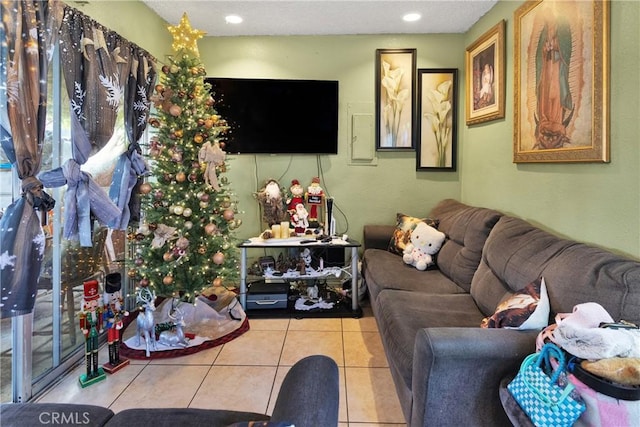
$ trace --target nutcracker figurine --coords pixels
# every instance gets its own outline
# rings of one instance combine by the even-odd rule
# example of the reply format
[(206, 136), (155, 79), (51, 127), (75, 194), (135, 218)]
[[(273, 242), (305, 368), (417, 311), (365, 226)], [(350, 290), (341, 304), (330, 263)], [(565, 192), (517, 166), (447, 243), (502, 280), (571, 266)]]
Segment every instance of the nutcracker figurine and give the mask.
[(84, 289), (84, 298), (82, 306), (82, 310), (79, 315), (79, 325), (85, 337), (86, 374), (82, 374), (79, 379), (82, 388), (107, 378), (103, 368), (98, 366), (99, 334), (102, 330), (102, 321), (100, 301), (100, 297), (97, 280), (91, 280), (83, 283)]
[(103, 317), (107, 331), (107, 338), (109, 354), (109, 362), (102, 365), (105, 371), (112, 374), (129, 364), (129, 360), (125, 358), (120, 358), (119, 354), (120, 338), (120, 332), (123, 327), (123, 322), (122, 318), (129, 315), (128, 311), (124, 310), (124, 301), (121, 292), (121, 274), (117, 272), (106, 275), (105, 284), (105, 291), (103, 297), (104, 308)]
[(306, 195), (306, 201), (310, 207), (309, 218), (310, 227), (315, 228), (319, 226), (318, 220), (319, 216), (318, 211), (318, 206), (322, 205), (324, 196), (323, 188), (320, 185), (320, 181), (319, 177), (313, 177), (311, 184), (308, 188)]

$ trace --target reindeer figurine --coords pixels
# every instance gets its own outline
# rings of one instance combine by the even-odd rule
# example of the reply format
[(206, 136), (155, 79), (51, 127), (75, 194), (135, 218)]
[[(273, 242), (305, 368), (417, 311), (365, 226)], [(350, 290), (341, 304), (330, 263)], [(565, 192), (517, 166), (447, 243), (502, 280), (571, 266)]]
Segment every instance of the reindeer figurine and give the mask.
[(144, 312), (138, 314), (136, 321), (137, 325), (137, 345), (140, 346), (140, 336), (144, 334), (146, 350), (146, 357), (150, 357), (150, 351), (156, 349), (155, 328), (155, 324), (153, 312), (155, 311), (155, 305), (154, 303), (156, 296), (155, 292), (152, 293), (147, 287), (142, 287), (137, 291), (136, 298), (136, 302), (143, 305)]
[[(172, 302), (172, 307), (168, 314), (168, 316), (171, 320), (174, 327), (175, 327), (175, 331), (167, 330), (160, 333), (159, 338), (159, 343), (166, 346), (173, 347), (187, 347), (189, 344), (188, 340), (185, 336), (183, 329), (185, 325), (184, 316), (184, 312), (176, 305), (176, 298)], [(173, 311), (175, 315), (171, 315)]]

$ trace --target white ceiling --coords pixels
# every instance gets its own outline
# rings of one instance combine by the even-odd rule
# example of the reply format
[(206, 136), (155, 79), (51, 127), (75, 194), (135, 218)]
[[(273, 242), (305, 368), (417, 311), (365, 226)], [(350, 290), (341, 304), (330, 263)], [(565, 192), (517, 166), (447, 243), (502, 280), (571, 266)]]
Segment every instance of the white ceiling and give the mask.
[[(302, 0), (235, 0), (230, 1), (216, 0), (141, 0), (171, 25), (177, 25), (185, 11), (193, 28), (204, 31), (210, 36), (277, 35), (331, 35), (364, 34), (464, 33), (481, 17), (495, 5), (498, 0)], [(418, 12), (423, 16), (419, 21), (409, 23), (402, 21), (402, 16), (410, 12)], [(240, 15), (244, 20), (240, 25), (226, 24), (225, 17), (230, 14)]]

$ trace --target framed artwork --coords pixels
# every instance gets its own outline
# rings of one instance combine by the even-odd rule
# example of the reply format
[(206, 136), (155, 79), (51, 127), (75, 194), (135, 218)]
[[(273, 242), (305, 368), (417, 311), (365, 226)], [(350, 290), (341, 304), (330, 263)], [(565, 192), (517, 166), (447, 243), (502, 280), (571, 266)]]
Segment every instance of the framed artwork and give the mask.
[(466, 49), (465, 61), (466, 71), (466, 124), (470, 125), (489, 121), (505, 117), (505, 41), (505, 21), (502, 20), (485, 33)]
[(609, 1), (589, 0), (571, 2), (547, 0), (526, 1), (515, 12), (514, 76), (515, 80), (514, 101), (514, 150), (513, 161), (517, 163), (538, 162), (609, 162)]
[(457, 111), (458, 107), (457, 82), (458, 69), (418, 69), (418, 106), (417, 125), (416, 170), (433, 170), (456, 171), (457, 142)]
[(415, 91), (416, 49), (376, 49), (376, 72), (375, 76), (376, 86), (376, 150), (395, 150), (414, 149), (414, 124), (415, 106), (414, 97)]

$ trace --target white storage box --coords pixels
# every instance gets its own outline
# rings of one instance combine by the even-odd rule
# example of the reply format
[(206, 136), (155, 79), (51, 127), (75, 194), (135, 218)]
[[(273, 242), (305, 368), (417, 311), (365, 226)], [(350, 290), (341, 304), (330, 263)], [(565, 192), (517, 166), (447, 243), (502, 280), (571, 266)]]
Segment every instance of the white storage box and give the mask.
[(263, 281), (252, 283), (249, 288), (246, 301), (246, 307), (248, 310), (261, 309), (283, 309), (287, 308), (287, 303), (289, 287), (288, 283), (266, 283)]

